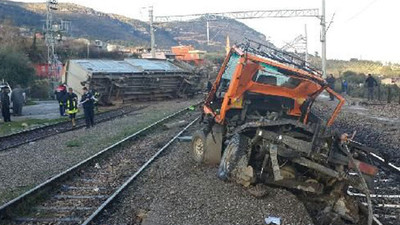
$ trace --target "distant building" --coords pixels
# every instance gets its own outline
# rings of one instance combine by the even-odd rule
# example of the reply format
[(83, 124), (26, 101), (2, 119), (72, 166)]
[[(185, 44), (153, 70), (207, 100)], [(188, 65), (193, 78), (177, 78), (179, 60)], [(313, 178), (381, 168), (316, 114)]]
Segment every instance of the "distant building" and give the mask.
[(35, 71), (35, 75), (40, 78), (54, 78), (57, 80), (61, 80), (62, 75), (64, 72), (65, 67), (64, 66), (60, 61), (56, 66), (55, 71), (52, 72), (49, 66), (49, 64), (43, 63), (34, 65)]
[(111, 44), (108, 44), (107, 47), (106, 46), (108, 52), (118, 51), (120, 48), (120, 46)]
[(192, 62), (197, 65), (199, 65), (203, 63), (204, 62), (205, 54), (207, 53), (206, 51), (196, 50), (195, 51), (194, 47), (189, 45), (190, 46), (175, 46), (171, 47), (171, 50), (174, 55), (175, 53), (176, 59), (188, 62)]

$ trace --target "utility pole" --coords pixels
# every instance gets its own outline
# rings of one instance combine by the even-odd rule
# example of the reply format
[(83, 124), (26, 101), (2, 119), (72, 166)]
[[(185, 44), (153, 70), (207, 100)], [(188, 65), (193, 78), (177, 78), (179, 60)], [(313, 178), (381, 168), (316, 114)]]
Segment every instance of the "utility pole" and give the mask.
[(209, 25), (209, 21), (207, 20), (206, 24), (207, 22), (207, 45), (210, 45), (210, 38)]
[(308, 61), (308, 37), (307, 30), (307, 26), (305, 23), (305, 41), (304, 39), (305, 43), (305, 63), (307, 67)]
[(57, 8), (58, 0), (48, 0), (46, 5), (47, 7), (46, 21), (45, 34), (45, 39), (47, 48), (47, 53), (48, 71), (51, 78), (54, 78), (54, 72), (56, 68), (57, 58), (55, 54), (55, 36), (57, 27), (55, 26), (53, 18), (53, 11), (58, 9)]
[(151, 49), (151, 56), (152, 58), (156, 58), (155, 51), (155, 39), (153, 23), (154, 16), (153, 15), (153, 6), (150, 6), (149, 9), (149, 15), (150, 31), (150, 35), (151, 41), (150, 45)]
[(87, 43), (87, 59), (89, 59), (90, 55), (90, 40), (88, 40)]
[(325, 4), (325, 0), (322, 0), (322, 6), (321, 25), (321, 35), (322, 53), (322, 74), (323, 79), (325, 79), (327, 78), (326, 69), (326, 23)]

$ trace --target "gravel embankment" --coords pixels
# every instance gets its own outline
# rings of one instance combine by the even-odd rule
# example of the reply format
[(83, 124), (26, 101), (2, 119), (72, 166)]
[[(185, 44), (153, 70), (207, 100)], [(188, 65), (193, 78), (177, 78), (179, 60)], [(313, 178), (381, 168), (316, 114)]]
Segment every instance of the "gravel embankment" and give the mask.
[(345, 106), (334, 125), (334, 127), (343, 132), (352, 133), (356, 131), (355, 140), (374, 148), (381, 152), (381, 154), (385, 156), (393, 163), (399, 167), (400, 165), (400, 105), (393, 104), (391, 105), (354, 106)]
[(174, 100), (154, 103), (149, 103), (149, 107), (120, 118), (100, 124), (88, 130), (82, 129), (57, 135), (15, 148), (0, 152), (0, 205), (21, 194), (25, 191), (90, 156), (113, 143), (155, 121), (192, 104), (196, 103), (201, 99), (194, 99), (192, 100)]
[[(111, 153), (104, 157), (93, 162), (89, 165), (82, 168), (69, 179), (60, 184), (61, 188), (45, 194), (49, 196), (45, 201), (38, 203), (38, 205), (32, 206), (31, 210), (16, 215), (15, 217), (22, 218), (26, 217), (43, 218), (80, 218), (79, 224), (84, 222), (94, 210), (69, 210), (65, 212), (59, 212), (37, 209), (41, 207), (55, 207), (59, 208), (72, 207), (91, 207), (95, 208), (100, 206), (104, 200), (96, 198), (80, 199), (58, 199), (54, 196), (64, 195), (83, 196), (90, 196), (103, 195), (110, 196), (133, 174), (163, 146), (185, 126), (201, 114), (197, 111), (187, 111), (179, 117), (172, 118), (166, 122), (168, 124), (180, 121), (185, 122), (179, 126), (175, 126), (168, 128), (161, 126), (150, 131), (116, 149)], [(31, 224), (32, 222), (16, 222), (12, 221), (0, 221), (0, 224)], [(67, 187), (85, 187), (85, 189), (70, 189)]]
[[(381, 156), (384, 156), (397, 166), (400, 166), (400, 105), (396, 103), (390, 104), (370, 105), (366, 105), (358, 99), (348, 98), (334, 123), (331, 129), (340, 131), (342, 133), (352, 134), (356, 131), (355, 140), (379, 151)], [(325, 118), (333, 112), (333, 110), (337, 103), (325, 100), (318, 100), (312, 110), (318, 115)]]
[[(107, 210), (96, 224), (141, 224), (145, 225), (170, 224), (188, 224), (192, 225), (217, 224), (265, 224), (264, 219), (269, 216), (281, 217), (283, 224), (313, 224), (302, 203), (290, 192), (282, 189), (266, 187), (268, 194), (262, 198), (257, 198), (250, 194), (247, 189), (238, 184), (220, 181), (216, 176), (217, 168), (208, 166), (198, 165), (190, 158), (190, 142), (179, 142), (174, 145), (132, 184), (114, 205), (112, 209)], [(189, 135), (198, 127), (192, 127)]]

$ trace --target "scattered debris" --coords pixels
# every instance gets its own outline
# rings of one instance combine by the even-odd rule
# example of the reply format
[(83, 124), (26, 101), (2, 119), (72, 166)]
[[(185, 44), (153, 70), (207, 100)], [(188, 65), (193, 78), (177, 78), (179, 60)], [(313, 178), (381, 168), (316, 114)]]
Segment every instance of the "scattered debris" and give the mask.
[(270, 188), (263, 184), (258, 184), (254, 186), (251, 186), (248, 190), (248, 192), (252, 195), (257, 198), (262, 198), (268, 195), (270, 192), (271, 191)]
[(163, 128), (168, 129), (174, 128), (176, 127), (180, 127), (184, 126), (187, 122), (185, 120), (181, 120), (176, 122), (167, 123), (163, 125)]
[(147, 211), (141, 209), (137, 214), (136, 218), (136, 222), (141, 223), (145, 218), (146, 220), (147, 215)]
[(281, 218), (277, 217), (274, 217), (270, 216), (266, 218), (265, 219), (265, 223), (268, 225), (281, 225)]
[(182, 137), (178, 137), (178, 140), (181, 142), (190, 142), (192, 140), (192, 136), (180, 136)]

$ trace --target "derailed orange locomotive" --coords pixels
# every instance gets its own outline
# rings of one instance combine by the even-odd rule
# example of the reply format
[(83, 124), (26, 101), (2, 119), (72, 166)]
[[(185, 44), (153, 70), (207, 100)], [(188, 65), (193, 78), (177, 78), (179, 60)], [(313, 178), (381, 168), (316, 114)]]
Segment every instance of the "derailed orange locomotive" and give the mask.
[[(318, 71), (292, 55), (250, 40), (248, 43), (233, 47), (223, 63), (215, 82), (203, 105), (202, 128), (192, 136), (192, 156), (198, 163), (219, 164), (218, 176), (224, 180), (233, 180), (246, 186), (262, 183), (298, 190), (326, 197), (325, 203), (330, 212), (340, 215), (342, 219), (355, 223), (360, 222), (358, 203), (345, 194), (350, 185), (368, 193), (368, 186), (377, 172), (377, 168), (365, 162), (368, 157), (368, 151), (361, 145), (355, 143), (345, 134), (332, 133), (329, 128), (333, 123), (345, 101), (344, 98), (328, 87)], [(335, 96), (338, 102), (332, 114), (323, 120), (312, 110), (318, 96), (325, 91)], [(350, 177), (355, 171), (358, 175)]]

